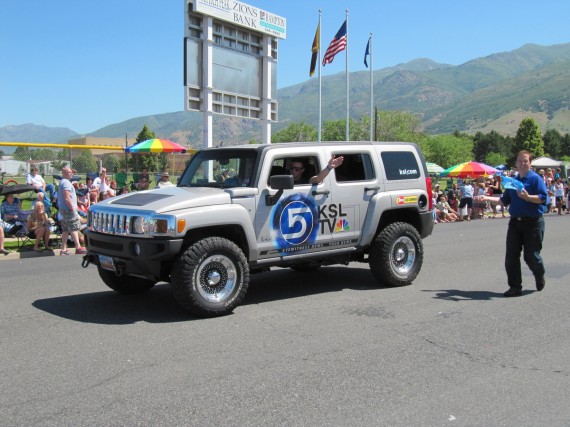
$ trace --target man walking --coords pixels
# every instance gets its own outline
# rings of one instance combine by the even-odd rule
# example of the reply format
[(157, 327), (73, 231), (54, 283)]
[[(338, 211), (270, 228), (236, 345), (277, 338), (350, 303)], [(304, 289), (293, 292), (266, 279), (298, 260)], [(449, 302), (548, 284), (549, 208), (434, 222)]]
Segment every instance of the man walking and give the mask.
[(520, 255), (523, 250), (523, 258), (535, 277), (536, 291), (541, 291), (545, 285), (545, 270), (541, 254), (542, 244), (545, 228), (542, 205), (546, 202), (547, 194), (546, 186), (542, 178), (531, 169), (531, 153), (524, 150), (518, 153), (516, 163), (518, 175), (515, 179), (517, 190), (510, 188), (506, 189), (501, 197), (479, 196), (479, 200), (499, 203), (503, 206), (509, 206), (510, 219), (507, 232), (505, 263), (509, 289), (504, 293), (504, 297), (522, 296), (522, 280)]
[(75, 254), (87, 254), (86, 249), (80, 246), (79, 236), (78, 234), (81, 227), (81, 221), (78, 213), (76, 192), (70, 180), (73, 175), (72, 169), (66, 165), (62, 170), (62, 179), (58, 188), (58, 206), (61, 216), (62, 242), (60, 255), (71, 255), (67, 250), (67, 241), (70, 234), (75, 244)]

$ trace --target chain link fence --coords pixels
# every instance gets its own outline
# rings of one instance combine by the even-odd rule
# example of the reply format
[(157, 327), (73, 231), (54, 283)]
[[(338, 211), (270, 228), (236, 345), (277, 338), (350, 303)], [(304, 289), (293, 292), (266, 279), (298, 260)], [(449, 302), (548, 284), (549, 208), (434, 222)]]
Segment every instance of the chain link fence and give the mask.
[[(0, 160), (0, 171), (5, 179), (12, 179), (23, 183), (32, 166), (35, 166), (47, 182), (58, 179), (64, 166), (70, 166), (74, 171), (84, 182), (87, 175), (96, 175), (100, 172), (101, 168), (105, 168), (108, 176), (117, 181), (118, 187), (127, 185), (133, 188), (132, 184), (138, 180), (138, 175), (145, 167), (156, 181), (163, 171), (168, 171), (172, 181), (176, 182), (177, 177), (181, 175), (193, 153), (173, 153), (169, 154), (161, 153), (144, 153), (128, 154), (124, 152), (123, 147), (103, 146), (70, 146), (51, 144), (40, 144), (36, 145), (28, 144), (19, 145), (12, 154), (7, 154), (3, 143), (0, 148), (5, 153)], [(15, 143), (8, 143), (13, 147)]]

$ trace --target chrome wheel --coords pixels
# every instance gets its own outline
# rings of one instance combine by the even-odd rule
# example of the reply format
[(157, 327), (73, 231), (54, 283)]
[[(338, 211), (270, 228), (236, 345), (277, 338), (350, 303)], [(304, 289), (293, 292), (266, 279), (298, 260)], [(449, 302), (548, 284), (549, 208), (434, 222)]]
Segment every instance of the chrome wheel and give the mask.
[(403, 278), (407, 277), (414, 265), (416, 257), (416, 251), (414, 243), (408, 236), (402, 236), (393, 243), (390, 258), (390, 265), (395, 274)]
[(221, 255), (213, 255), (204, 260), (196, 272), (199, 284), (198, 289), (199, 294), (206, 300), (210, 302), (221, 302), (227, 299), (232, 293), (235, 287), (238, 276), (236, 266), (228, 257)]

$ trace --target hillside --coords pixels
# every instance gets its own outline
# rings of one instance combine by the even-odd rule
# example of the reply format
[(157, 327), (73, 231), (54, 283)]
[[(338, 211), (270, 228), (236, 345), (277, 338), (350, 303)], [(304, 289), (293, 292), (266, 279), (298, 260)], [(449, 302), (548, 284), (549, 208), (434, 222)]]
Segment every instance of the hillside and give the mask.
[[(430, 133), (472, 132), (496, 130), (501, 133), (514, 135), (522, 118), (532, 116), (540, 123), (542, 130), (556, 129), (563, 133), (570, 133), (570, 43), (551, 46), (526, 45), (513, 51), (493, 54), (483, 58), (474, 59), (458, 66), (437, 63), (429, 59), (419, 59), (373, 72), (375, 105), (381, 110), (398, 110), (411, 112), (420, 115), (425, 132)], [(104, 127), (90, 134), (94, 136), (116, 137), (135, 136), (145, 124), (160, 137), (169, 138), (184, 145), (202, 146), (202, 114), (180, 111), (136, 118)], [(305, 122), (316, 126), (318, 118), (318, 78), (312, 78), (302, 83), (278, 90), (279, 122), (272, 127), (277, 131), (293, 122)], [(259, 122), (214, 115), (214, 144), (236, 144), (261, 139)], [(78, 135), (70, 129), (50, 128), (34, 125), (0, 127), (0, 141), (57, 142)], [(323, 120), (345, 119), (345, 73), (322, 77)], [(359, 71), (350, 73), (350, 116), (356, 119), (369, 115), (369, 71)]]

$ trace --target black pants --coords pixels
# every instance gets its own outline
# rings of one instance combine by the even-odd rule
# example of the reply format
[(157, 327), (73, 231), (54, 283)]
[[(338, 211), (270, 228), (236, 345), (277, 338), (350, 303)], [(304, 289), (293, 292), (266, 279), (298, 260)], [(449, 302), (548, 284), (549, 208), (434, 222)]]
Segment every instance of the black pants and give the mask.
[(542, 258), (540, 254), (544, 235), (545, 225), (543, 217), (535, 218), (531, 218), (519, 220), (510, 218), (507, 234), (505, 264), (509, 287), (517, 289), (522, 289), (522, 280), (520, 256), (522, 250), (524, 260), (532, 272), (536, 280), (543, 279), (545, 270)]

